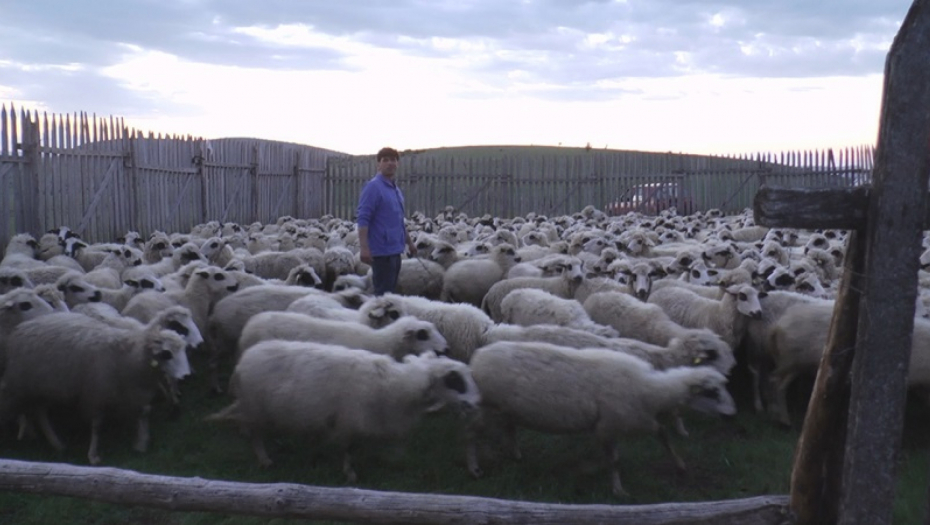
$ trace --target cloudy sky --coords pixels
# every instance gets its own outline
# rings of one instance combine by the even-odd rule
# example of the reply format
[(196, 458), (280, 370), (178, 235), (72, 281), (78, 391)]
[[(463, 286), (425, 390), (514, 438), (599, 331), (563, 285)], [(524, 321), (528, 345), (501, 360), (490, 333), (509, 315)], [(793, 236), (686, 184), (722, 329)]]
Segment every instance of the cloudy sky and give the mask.
[(357, 154), (374, 152), (384, 144), (406, 149), (488, 144), (555, 145), (700, 153), (731, 153), (848, 146), (875, 143), (885, 55), (911, 3), (907, 0), (403, 0), (369, 0), (0, 0), (0, 102), (53, 113), (84, 112), (124, 117), (126, 123), (144, 130), (207, 137), (254, 137), (302, 143)]

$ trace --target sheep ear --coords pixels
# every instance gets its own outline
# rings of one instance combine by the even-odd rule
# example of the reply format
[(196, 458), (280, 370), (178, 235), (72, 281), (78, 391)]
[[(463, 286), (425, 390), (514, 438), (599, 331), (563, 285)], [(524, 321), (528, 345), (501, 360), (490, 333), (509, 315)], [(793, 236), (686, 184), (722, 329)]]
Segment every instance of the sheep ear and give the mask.
[(442, 379), (444, 386), (459, 393), (463, 394), (468, 390), (467, 384), (461, 374), (455, 371), (450, 371), (443, 376)]

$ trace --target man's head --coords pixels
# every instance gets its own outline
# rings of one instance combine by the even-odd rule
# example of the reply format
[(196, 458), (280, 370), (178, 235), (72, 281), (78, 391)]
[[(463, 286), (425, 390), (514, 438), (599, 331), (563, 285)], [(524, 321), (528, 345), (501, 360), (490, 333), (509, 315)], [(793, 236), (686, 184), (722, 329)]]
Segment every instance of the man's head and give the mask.
[(399, 153), (394, 148), (386, 147), (378, 151), (376, 157), (378, 164), (378, 171), (383, 175), (389, 177), (393, 177), (396, 171), (399, 158)]

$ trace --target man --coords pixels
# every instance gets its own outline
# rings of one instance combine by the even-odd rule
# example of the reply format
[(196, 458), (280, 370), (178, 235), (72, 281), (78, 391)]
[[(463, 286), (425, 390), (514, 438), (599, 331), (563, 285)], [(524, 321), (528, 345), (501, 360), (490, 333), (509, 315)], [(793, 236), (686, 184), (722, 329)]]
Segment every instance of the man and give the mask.
[(363, 187), (360, 197), (357, 212), (358, 235), (361, 261), (371, 266), (374, 294), (379, 296), (394, 291), (401, 266), (401, 257), (406, 247), (412, 255), (416, 252), (416, 247), (407, 232), (404, 221), (404, 199), (394, 180), (399, 161), (399, 154), (394, 148), (384, 147), (377, 153), (378, 173)]

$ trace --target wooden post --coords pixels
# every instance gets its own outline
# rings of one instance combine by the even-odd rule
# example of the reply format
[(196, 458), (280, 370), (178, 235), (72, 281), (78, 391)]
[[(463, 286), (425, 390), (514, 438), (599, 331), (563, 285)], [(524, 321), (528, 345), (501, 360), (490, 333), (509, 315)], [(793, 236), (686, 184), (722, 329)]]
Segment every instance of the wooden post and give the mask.
[(828, 339), (795, 458), (790, 499), (791, 510), (799, 524), (891, 524), (896, 460), (902, 431), (922, 230), (928, 229), (927, 186), (930, 173), (930, 0), (915, 0), (888, 55), (873, 188), (815, 191), (763, 189), (755, 198), (756, 221), (762, 225), (813, 228), (850, 228), (856, 231), (850, 242), (847, 264)]
[(41, 143), (38, 119), (33, 120), (28, 111), (22, 111), (22, 147), (25, 164), (19, 180), (19, 191), (23, 198), (19, 205), (19, 211), (17, 218), (19, 231), (34, 233), (37, 237), (40, 232), (38, 200), (38, 192), (41, 157), (40, 150)]
[(930, 172), (930, 0), (914, 0), (886, 60), (884, 91), (874, 174), (874, 192), (871, 196), (867, 222), (865, 264), (856, 349), (853, 364), (849, 420), (838, 523), (846, 525), (861, 524), (891, 524), (895, 482), (896, 457), (900, 448), (912, 336), (923, 223), (927, 208), (926, 194)]

